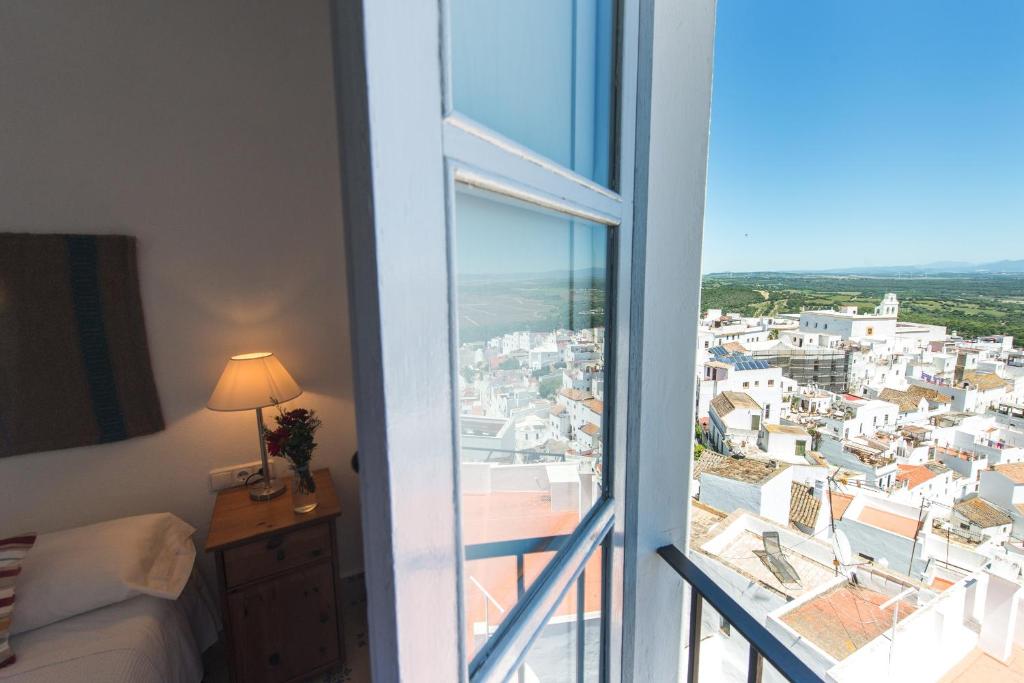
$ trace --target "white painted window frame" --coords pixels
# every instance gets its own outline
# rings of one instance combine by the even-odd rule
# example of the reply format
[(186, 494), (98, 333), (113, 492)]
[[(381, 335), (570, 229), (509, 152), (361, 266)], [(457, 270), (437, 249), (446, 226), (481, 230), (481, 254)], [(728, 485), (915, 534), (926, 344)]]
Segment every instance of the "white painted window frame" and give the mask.
[(502, 680), (519, 665), (531, 642), (607, 531), (612, 532), (605, 563), (609, 589), (603, 610), (605, 680), (671, 680), (663, 674), (678, 671), (683, 591), (677, 576), (654, 553), (660, 545), (684, 542), (690, 459), (680, 449), (692, 436), (695, 361), (682, 349), (695, 348), (710, 89), (710, 60), (714, 21), (713, 0), (622, 0), (619, 13), (623, 50), (618, 87), (620, 147), (617, 159), (620, 196), (451, 111), (443, 64), (445, 3), (434, 0), (334, 0), (332, 4), (342, 181), (361, 470), (361, 494), (371, 662), (374, 680), (469, 681), (463, 642), (456, 415), (453, 398), (455, 317), (451, 246), (454, 185), (458, 182), (615, 227), (628, 237), (616, 239), (615, 325), (608, 328), (613, 352), (610, 403), (619, 407), (610, 421), (612, 498), (597, 505), (511, 614), (473, 680)]

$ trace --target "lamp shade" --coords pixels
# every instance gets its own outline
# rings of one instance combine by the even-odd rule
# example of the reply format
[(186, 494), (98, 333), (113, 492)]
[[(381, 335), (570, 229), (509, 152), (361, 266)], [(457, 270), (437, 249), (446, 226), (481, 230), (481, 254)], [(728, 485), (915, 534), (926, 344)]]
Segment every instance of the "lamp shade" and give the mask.
[(272, 405), (275, 401), (283, 403), (299, 396), (303, 391), (273, 353), (263, 352), (237, 355), (230, 358), (206, 406), (211, 410), (224, 411), (234, 411), (249, 410)]

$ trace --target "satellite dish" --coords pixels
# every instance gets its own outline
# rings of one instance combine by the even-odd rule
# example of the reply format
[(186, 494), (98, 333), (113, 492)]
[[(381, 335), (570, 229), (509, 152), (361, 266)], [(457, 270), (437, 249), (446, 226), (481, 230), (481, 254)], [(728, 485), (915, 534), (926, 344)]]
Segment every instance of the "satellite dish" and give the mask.
[(853, 556), (851, 546), (847, 537), (843, 531), (836, 529), (832, 541), (832, 545), (835, 556), (841, 566), (848, 567), (853, 564)]

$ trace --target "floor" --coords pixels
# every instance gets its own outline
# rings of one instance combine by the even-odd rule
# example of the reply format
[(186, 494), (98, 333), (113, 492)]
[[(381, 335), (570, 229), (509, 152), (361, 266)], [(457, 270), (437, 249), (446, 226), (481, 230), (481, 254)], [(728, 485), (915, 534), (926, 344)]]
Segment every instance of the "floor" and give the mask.
[(976, 648), (962, 661), (941, 679), (940, 683), (1021, 683), (1024, 679), (1024, 648), (1014, 647), (1009, 661), (1003, 663), (987, 654)]
[[(368, 644), (367, 639), (366, 598), (363, 574), (341, 579), (339, 583), (344, 633), (343, 637), (346, 661), (339, 669), (311, 679), (311, 683), (369, 683), (370, 677)], [(207, 670), (202, 683), (228, 683), (229, 679), (226, 660), (222, 645), (218, 643), (204, 655), (204, 664)]]

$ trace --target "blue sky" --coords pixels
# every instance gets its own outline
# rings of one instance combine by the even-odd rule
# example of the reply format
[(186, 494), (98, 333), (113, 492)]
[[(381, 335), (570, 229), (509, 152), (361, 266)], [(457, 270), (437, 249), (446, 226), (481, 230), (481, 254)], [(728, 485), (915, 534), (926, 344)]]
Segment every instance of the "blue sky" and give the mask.
[(944, 260), (986, 261), (1024, 257), (1024, 0), (719, 0), (704, 246), (704, 271), (806, 269), (854, 266), (918, 264)]

